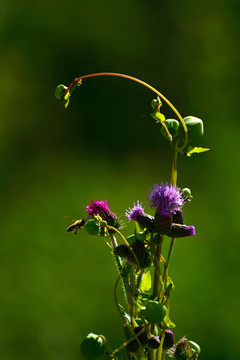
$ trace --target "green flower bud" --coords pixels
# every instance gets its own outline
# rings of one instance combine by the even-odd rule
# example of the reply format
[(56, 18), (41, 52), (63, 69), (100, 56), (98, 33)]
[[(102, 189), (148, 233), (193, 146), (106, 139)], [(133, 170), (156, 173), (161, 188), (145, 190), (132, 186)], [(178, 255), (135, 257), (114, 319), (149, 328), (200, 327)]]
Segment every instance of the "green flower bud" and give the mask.
[[(188, 116), (183, 119), (187, 127), (188, 131), (188, 135), (189, 141), (196, 141), (200, 139), (203, 136), (204, 132), (204, 128), (203, 121), (200, 119), (192, 116)], [(181, 129), (181, 134), (184, 134), (184, 131), (182, 126)]]
[(160, 108), (162, 104), (162, 102), (159, 96), (157, 96), (157, 99), (153, 99), (151, 103), (151, 106), (153, 110), (156, 110)]
[(88, 220), (84, 227), (84, 228), (89, 235), (98, 235), (99, 233), (99, 231), (100, 227), (98, 222), (94, 219), (89, 219), (91, 220)]
[(84, 358), (84, 359), (89, 360), (95, 359), (103, 355), (104, 351), (105, 351), (105, 347), (103, 339), (97, 335), (93, 333), (91, 333), (87, 335), (87, 336), (82, 342), (80, 348), (81, 353)]
[(159, 303), (156, 301), (149, 301), (149, 302), (146, 306), (145, 310), (144, 311), (144, 315), (147, 320), (152, 323), (160, 323), (165, 317), (167, 313), (167, 309), (164, 305)]
[(55, 96), (58, 100), (62, 100), (67, 90), (67, 87), (65, 85), (61, 84), (57, 86), (55, 90)]
[[(164, 122), (173, 138), (177, 136), (178, 134), (179, 125), (180, 125), (178, 121), (174, 119), (168, 119)], [(161, 128), (161, 134), (168, 139), (168, 136), (166, 131), (163, 125)]]

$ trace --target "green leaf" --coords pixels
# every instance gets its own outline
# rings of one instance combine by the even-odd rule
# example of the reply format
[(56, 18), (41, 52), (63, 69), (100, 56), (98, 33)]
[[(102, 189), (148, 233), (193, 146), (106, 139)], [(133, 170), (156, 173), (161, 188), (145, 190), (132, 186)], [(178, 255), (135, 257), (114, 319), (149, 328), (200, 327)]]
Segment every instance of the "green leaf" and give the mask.
[(140, 289), (142, 292), (146, 292), (150, 290), (151, 288), (151, 274), (149, 270), (144, 274), (142, 281), (141, 282)]
[(200, 153), (205, 152), (210, 150), (209, 148), (195, 147), (190, 147), (192, 146), (188, 147), (186, 155), (190, 157), (193, 153)]
[(131, 323), (131, 319), (129, 315), (127, 314), (125, 310), (121, 304), (118, 304), (121, 311), (126, 321), (126, 322)]
[[(179, 123), (177, 120), (173, 119), (168, 119), (164, 121), (164, 123), (169, 131), (173, 138), (177, 136), (178, 135)], [(161, 129), (161, 134), (168, 139), (168, 135), (164, 126), (162, 126)]]
[(70, 93), (68, 90), (63, 98), (62, 102), (63, 102), (65, 108), (67, 108), (69, 103), (71, 94)]
[(165, 121), (165, 116), (161, 113), (158, 111), (151, 113), (151, 117), (152, 116), (154, 120), (156, 120), (157, 123), (161, 123)]
[(175, 323), (173, 323), (170, 319), (169, 317), (168, 320), (167, 318), (165, 322), (164, 320), (165, 325), (169, 328), (175, 328), (176, 327)]

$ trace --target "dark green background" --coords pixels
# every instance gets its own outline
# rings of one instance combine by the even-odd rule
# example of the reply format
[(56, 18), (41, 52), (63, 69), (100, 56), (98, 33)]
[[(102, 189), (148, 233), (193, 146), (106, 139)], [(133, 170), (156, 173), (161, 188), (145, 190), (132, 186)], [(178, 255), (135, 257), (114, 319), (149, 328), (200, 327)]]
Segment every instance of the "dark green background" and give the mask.
[[(1, 305), (0, 331), (1, 335), (0, 358), (6, 360), (63, 360), (80, 359), (79, 346), (81, 340), (88, 332), (103, 333), (113, 347), (119, 345), (123, 339), (121, 322), (113, 303), (113, 288), (117, 275), (109, 250), (101, 237), (87, 237), (84, 231), (74, 237), (64, 231), (69, 224), (64, 217), (68, 215), (77, 218), (84, 216), (84, 208), (91, 199), (108, 199), (111, 209), (123, 216), (126, 208), (138, 199), (147, 205), (146, 192), (153, 183), (170, 180), (170, 155), (168, 143), (159, 133), (160, 129), (150, 117), (150, 102), (154, 95), (147, 89), (127, 80), (105, 77), (86, 80), (73, 96), (69, 107), (66, 111), (52, 94), (59, 83), (69, 84), (75, 77), (94, 72), (109, 71), (120, 72), (135, 76), (149, 83), (167, 96), (174, 104), (183, 116), (192, 115), (203, 118), (206, 133), (199, 145), (212, 148), (207, 154), (179, 158), (179, 187), (191, 187), (194, 199), (185, 209), (186, 223), (196, 227), (196, 236), (177, 241), (170, 268), (170, 274), (175, 283), (171, 306), (172, 319), (177, 325), (175, 333), (177, 340), (182, 334), (199, 343), (202, 349), (200, 360), (222, 360), (239, 359), (239, 198), (239, 27), (239, 2), (235, 0), (172, 1), (114, 0), (66, 1), (56, 0), (22, 1), (0, 0), (1, 55), (0, 59), (1, 119), (0, 123), (1, 217), (0, 273)], [(174, 115), (165, 104), (162, 109), (168, 118)], [(134, 228), (131, 223), (124, 231), (126, 235)]]

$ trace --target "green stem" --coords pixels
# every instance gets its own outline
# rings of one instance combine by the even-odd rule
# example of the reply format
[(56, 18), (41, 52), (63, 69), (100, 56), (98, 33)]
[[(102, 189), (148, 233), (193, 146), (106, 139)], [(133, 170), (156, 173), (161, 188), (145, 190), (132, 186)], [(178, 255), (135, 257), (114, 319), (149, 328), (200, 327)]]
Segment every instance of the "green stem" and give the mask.
[(160, 286), (162, 283), (161, 271), (160, 266), (161, 251), (162, 249), (163, 237), (160, 237), (158, 244), (157, 242), (155, 257), (155, 264), (154, 275), (153, 294), (154, 297), (159, 297), (160, 287)]
[(98, 335), (97, 339), (98, 338), (102, 338), (106, 346), (110, 352), (111, 355), (113, 353), (113, 351), (108, 343), (106, 339), (103, 335)]
[(175, 147), (174, 147), (172, 143), (170, 143), (172, 156), (172, 162), (171, 179), (171, 183), (174, 187), (177, 183), (177, 160), (178, 152)]
[(173, 249), (175, 242), (175, 238), (172, 238), (171, 241), (169, 249), (167, 258), (164, 270), (164, 281), (166, 280), (167, 276), (167, 272), (169, 265), (173, 250)]
[[(101, 72), (103, 73), (97, 73), (85, 75), (77, 78), (70, 84), (66, 92), (70, 91), (71, 87), (75, 85), (81, 81), (82, 80), (88, 78), (100, 76), (112, 76), (125, 78), (136, 82), (146, 87), (158, 95), (161, 99), (165, 101), (168, 105), (174, 112), (176, 114), (182, 125), (185, 133), (185, 137), (183, 145), (180, 150), (181, 152), (186, 147), (188, 140), (188, 131), (185, 123), (181, 115), (168, 99), (157, 90), (156, 89), (145, 82), (137, 78), (127, 75), (119, 73), (105, 72)], [(169, 137), (170, 141), (171, 137)]]

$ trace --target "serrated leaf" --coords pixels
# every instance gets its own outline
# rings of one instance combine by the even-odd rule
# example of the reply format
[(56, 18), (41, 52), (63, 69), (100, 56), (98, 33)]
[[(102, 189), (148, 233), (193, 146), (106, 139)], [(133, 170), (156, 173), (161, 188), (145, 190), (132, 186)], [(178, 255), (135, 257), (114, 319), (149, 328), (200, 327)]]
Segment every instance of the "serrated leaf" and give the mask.
[(119, 307), (126, 321), (126, 322), (130, 323), (131, 322), (131, 318), (130, 317), (126, 312), (125, 310), (121, 304), (118, 304)]
[(189, 147), (187, 151), (186, 155), (190, 157), (193, 153), (200, 153), (205, 152), (210, 150), (209, 148), (195, 147)]
[(144, 274), (142, 281), (141, 282), (140, 289), (142, 292), (146, 292), (150, 290), (151, 288), (151, 274), (149, 270)]

